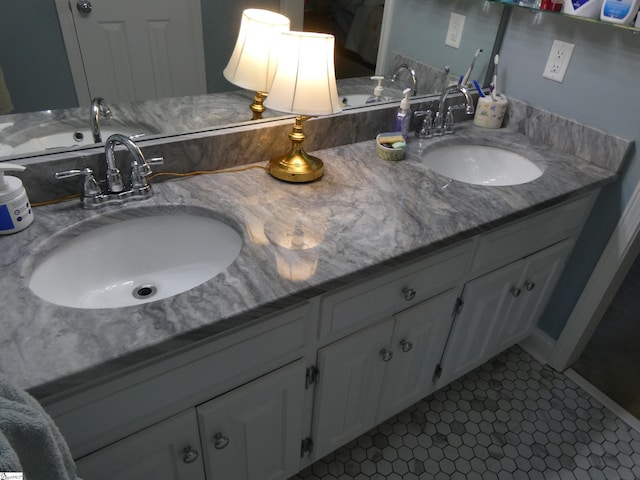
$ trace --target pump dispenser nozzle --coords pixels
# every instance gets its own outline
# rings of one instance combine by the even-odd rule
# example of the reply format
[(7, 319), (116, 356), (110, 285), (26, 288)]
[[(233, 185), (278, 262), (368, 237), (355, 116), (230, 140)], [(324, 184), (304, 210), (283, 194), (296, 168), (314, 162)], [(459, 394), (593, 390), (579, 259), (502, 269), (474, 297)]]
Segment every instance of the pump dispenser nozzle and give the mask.
[(371, 80), (377, 81), (377, 85), (374, 89), (374, 94), (367, 99), (365, 103), (369, 104), (371, 103), (375, 103), (384, 101), (382, 96), (384, 89), (382, 85), (382, 81), (384, 80), (384, 76), (371, 76)]

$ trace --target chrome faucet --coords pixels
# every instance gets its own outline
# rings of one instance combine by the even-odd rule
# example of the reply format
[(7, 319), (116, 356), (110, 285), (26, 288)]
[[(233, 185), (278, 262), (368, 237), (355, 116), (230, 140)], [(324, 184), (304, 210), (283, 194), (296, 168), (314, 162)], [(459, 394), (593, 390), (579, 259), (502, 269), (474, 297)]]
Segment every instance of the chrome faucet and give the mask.
[(112, 118), (112, 113), (109, 107), (105, 103), (104, 99), (100, 97), (94, 97), (91, 103), (90, 114), (90, 126), (94, 141), (94, 143), (101, 143), (102, 141), (99, 122), (100, 117), (107, 119)]
[(401, 71), (407, 70), (411, 76), (413, 87), (412, 92), (412, 96), (415, 96), (417, 93), (417, 80), (415, 70), (410, 67), (406, 64), (400, 64), (395, 70), (391, 78), (391, 82), (395, 82), (398, 78)]
[[(163, 157), (157, 157), (146, 160), (140, 149), (132, 139), (122, 134), (112, 134), (105, 143), (105, 159), (107, 167), (106, 176), (106, 188), (104, 192), (99, 183), (95, 179), (92, 169), (88, 168), (81, 170), (72, 170), (54, 173), (57, 179), (79, 176), (84, 176), (83, 189), (81, 200), (82, 208), (92, 209), (111, 204), (121, 204), (131, 200), (143, 200), (152, 196), (151, 186), (146, 179), (152, 172), (150, 164), (163, 164)], [(130, 186), (126, 191), (122, 175), (116, 165), (115, 150), (117, 144), (123, 145), (128, 151), (132, 158), (130, 166)]]
[[(474, 112), (474, 107), (472, 98), (466, 86), (462, 85), (449, 85), (440, 96), (438, 110), (433, 121), (433, 129), (434, 135), (441, 135), (444, 133), (453, 133), (453, 128), (454, 120), (453, 111), (454, 109), (465, 108), (465, 113), (471, 116)], [(450, 93), (461, 92), (465, 98), (465, 102), (455, 106), (450, 106), (445, 114), (444, 109), (446, 100)]]

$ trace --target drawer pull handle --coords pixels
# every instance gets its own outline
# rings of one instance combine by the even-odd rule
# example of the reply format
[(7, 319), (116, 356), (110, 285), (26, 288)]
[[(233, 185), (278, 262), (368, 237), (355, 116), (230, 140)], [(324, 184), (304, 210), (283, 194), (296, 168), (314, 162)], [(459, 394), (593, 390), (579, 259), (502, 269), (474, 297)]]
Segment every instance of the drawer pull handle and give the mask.
[(527, 291), (530, 291), (534, 289), (535, 287), (535, 283), (530, 281), (529, 281), (525, 283), (525, 287)]
[(414, 299), (416, 294), (416, 290), (406, 287), (402, 289), (403, 296), (406, 301), (410, 301)]
[(510, 290), (513, 296), (514, 297), (518, 297), (521, 293), (521, 289), (517, 287), (512, 287), (511, 290)]
[(183, 456), (183, 463), (188, 464), (192, 463), (197, 460), (199, 456), (199, 452), (191, 447), (192, 446), (186, 446), (183, 451), (184, 455)]
[(412, 349), (413, 345), (411, 342), (404, 339), (402, 341), (401, 339), (400, 345), (403, 352), (408, 352)]
[(393, 352), (385, 349), (382, 349), (380, 352), (381, 357), (384, 362), (388, 362), (392, 359), (393, 355)]
[(219, 450), (223, 449), (228, 445), (230, 441), (229, 437), (226, 436), (219, 432), (214, 435), (214, 447)]

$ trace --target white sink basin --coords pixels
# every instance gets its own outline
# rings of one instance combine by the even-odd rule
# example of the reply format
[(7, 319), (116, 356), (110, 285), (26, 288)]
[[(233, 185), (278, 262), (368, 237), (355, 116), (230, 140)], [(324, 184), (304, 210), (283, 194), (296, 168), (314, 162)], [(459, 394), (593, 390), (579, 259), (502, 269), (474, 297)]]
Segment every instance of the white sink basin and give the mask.
[(92, 309), (120, 307), (141, 304), (169, 297), (188, 290), (207, 281), (227, 268), (239, 254), (243, 243), (241, 237), (233, 228), (218, 220), (201, 216), (182, 214), (171, 214), (136, 218), (98, 227), (64, 242), (61, 246), (49, 254), (35, 269), (29, 281), (29, 286), (35, 294), (47, 301), (63, 306)]
[[(89, 129), (74, 129), (66, 131), (34, 138), (13, 147), (13, 154), (19, 154), (42, 151), (60, 148), (69, 149), (94, 145), (93, 136)], [(101, 137), (104, 142), (111, 135), (115, 133), (120, 133), (129, 136), (142, 133), (140, 129), (134, 130), (129, 128), (117, 127), (112, 128), (101, 128)]]
[(521, 155), (508, 150), (495, 147), (480, 145), (450, 145), (432, 149), (423, 154), (423, 160), (435, 172), (451, 179), (472, 184), (490, 186), (503, 186), (523, 184), (535, 180), (543, 173), (542, 169), (532, 162)]
[[(344, 95), (340, 97), (344, 107), (357, 107), (367, 105), (371, 105), (366, 102), (373, 95), (369, 94), (352, 94), (348, 95)], [(387, 96), (382, 96), (381, 98), (383, 102), (387, 102), (392, 100), (392, 98)], [(374, 102), (370, 104), (376, 104)]]

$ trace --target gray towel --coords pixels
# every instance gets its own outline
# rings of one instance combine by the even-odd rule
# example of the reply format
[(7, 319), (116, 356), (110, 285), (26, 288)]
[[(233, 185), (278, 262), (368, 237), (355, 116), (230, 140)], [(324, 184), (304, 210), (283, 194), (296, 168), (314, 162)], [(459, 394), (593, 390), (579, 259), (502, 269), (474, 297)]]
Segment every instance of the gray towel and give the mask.
[(23, 390), (14, 385), (5, 375), (0, 375), (0, 472), (23, 472), (26, 480), (77, 480), (76, 468), (65, 440), (53, 421), (36, 400)]

